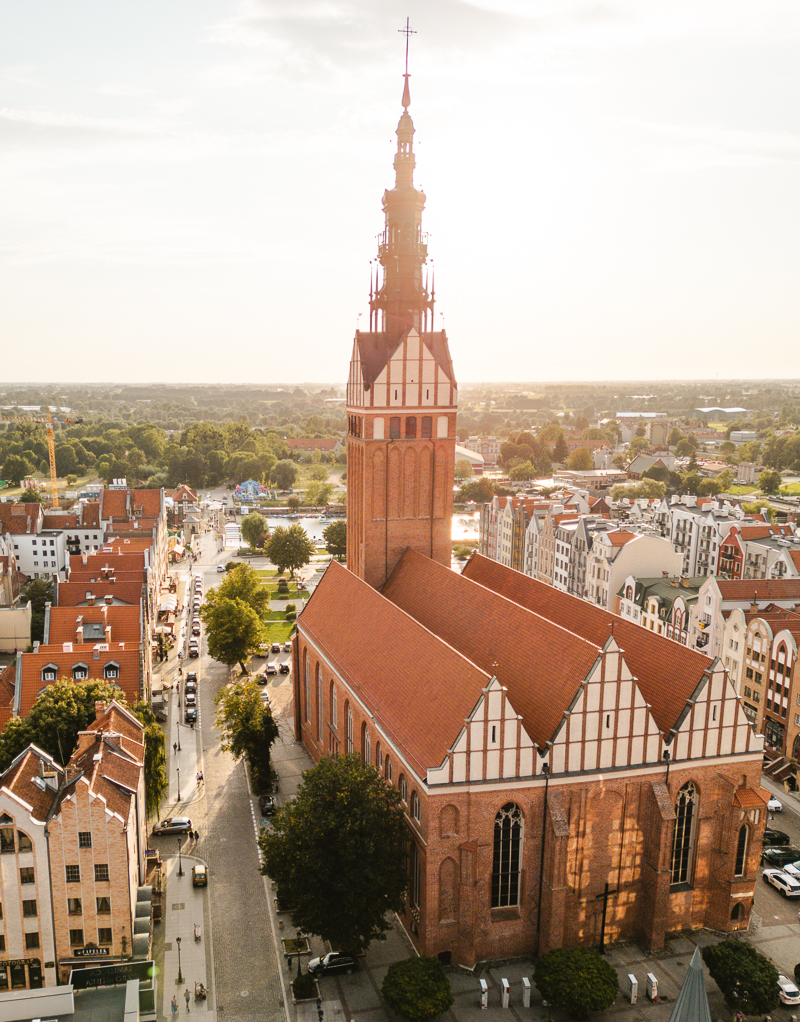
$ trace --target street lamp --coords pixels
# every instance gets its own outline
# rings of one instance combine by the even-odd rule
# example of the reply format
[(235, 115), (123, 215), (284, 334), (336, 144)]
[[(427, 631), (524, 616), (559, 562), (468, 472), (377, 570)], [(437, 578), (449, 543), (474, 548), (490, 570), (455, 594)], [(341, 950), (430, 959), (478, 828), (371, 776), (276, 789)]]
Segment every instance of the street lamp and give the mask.
[(176, 936), (176, 940), (178, 952), (178, 975), (177, 982), (180, 986), (184, 981), (184, 979), (181, 968), (181, 936)]
[(184, 877), (184, 872), (182, 868), (181, 843), (181, 839), (179, 836), (177, 839), (179, 860), (179, 864), (178, 877)]
[(176, 725), (177, 733), (177, 752), (181, 751), (180, 734), (179, 725)]
[(178, 790), (177, 799), (178, 803), (181, 799), (180, 784), (180, 768), (178, 764), (177, 768), (177, 780)]

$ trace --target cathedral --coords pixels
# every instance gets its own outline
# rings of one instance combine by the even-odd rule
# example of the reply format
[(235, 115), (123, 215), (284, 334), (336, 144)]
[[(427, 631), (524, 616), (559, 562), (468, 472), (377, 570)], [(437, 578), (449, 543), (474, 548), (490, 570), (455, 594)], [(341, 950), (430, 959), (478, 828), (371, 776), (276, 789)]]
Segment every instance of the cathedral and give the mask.
[(727, 932), (748, 926), (766, 817), (766, 794), (760, 787), (763, 738), (755, 734), (721, 663), (477, 554), (459, 575), (450, 569), (457, 387), (446, 334), (434, 329), (434, 281), (426, 273), (427, 239), (421, 227), (426, 195), (414, 187), (414, 135), (407, 73), (397, 134), (394, 187), (384, 192), (378, 275), (370, 283), (370, 330), (355, 333), (347, 389), (348, 508), (346, 568), (333, 560), (299, 618), (294, 657), (296, 734), (314, 758), (356, 751), (400, 791), (409, 830), (409, 880), (403, 922), (419, 953), (470, 966), (479, 961), (543, 953), (554, 948), (630, 939), (656, 951), (670, 932), (703, 926)]

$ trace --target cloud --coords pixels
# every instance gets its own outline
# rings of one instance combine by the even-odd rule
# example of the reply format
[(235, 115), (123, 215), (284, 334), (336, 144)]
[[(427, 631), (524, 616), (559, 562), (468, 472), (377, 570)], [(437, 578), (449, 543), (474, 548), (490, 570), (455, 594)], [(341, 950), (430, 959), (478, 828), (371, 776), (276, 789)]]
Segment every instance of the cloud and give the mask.
[(762, 166), (772, 164), (794, 163), (800, 161), (800, 134), (789, 132), (761, 131), (750, 129), (732, 129), (713, 126), (697, 126), (653, 123), (616, 118), (615, 123), (631, 126), (641, 133), (648, 134), (664, 142), (674, 169), (685, 169), (700, 166)]
[(164, 137), (164, 129), (152, 124), (116, 118), (100, 118), (72, 113), (61, 113), (44, 110), (22, 110), (5, 107), (0, 109), (0, 148), (29, 147), (36, 144), (69, 148), (82, 148), (87, 146), (105, 144), (111, 141)]

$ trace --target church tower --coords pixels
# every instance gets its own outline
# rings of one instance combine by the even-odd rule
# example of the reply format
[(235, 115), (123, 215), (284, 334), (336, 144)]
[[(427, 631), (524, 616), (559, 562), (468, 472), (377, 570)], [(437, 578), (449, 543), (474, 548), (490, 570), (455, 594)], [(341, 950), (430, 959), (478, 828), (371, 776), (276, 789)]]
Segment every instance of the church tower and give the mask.
[(409, 76), (406, 70), (402, 101), (403, 111), (398, 124), (394, 187), (383, 194), (385, 227), (378, 240), (378, 267), (370, 282), (369, 331), (356, 331), (347, 386), (348, 435), (347, 440), (347, 568), (376, 588), (382, 587), (407, 546), (447, 566), (451, 561), (451, 529), (456, 431), (457, 389), (445, 331), (434, 331), (434, 277), (427, 272), (427, 236), (420, 227), (425, 194), (414, 187), (413, 123), (408, 110), (410, 103)]

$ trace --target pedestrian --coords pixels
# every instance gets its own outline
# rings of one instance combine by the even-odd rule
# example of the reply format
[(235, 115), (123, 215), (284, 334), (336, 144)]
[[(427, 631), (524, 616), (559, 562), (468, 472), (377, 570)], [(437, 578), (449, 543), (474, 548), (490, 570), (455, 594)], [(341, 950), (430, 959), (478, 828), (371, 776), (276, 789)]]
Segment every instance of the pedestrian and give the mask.
[(177, 742), (174, 742), (173, 745), (173, 753), (176, 754), (177, 752)]
[(177, 997), (174, 994), (171, 1003), (171, 1010), (173, 1018), (174, 1019), (177, 1013), (178, 1009)]
[(196, 829), (194, 832), (194, 836), (195, 844), (198, 840), (199, 842), (199, 833)]
[(184, 998), (186, 1003), (187, 1011), (188, 1013), (190, 1010), (190, 1000), (191, 996), (188, 986), (184, 993)]
[(196, 777), (196, 782), (199, 788), (202, 778), (200, 772), (197, 772)]

